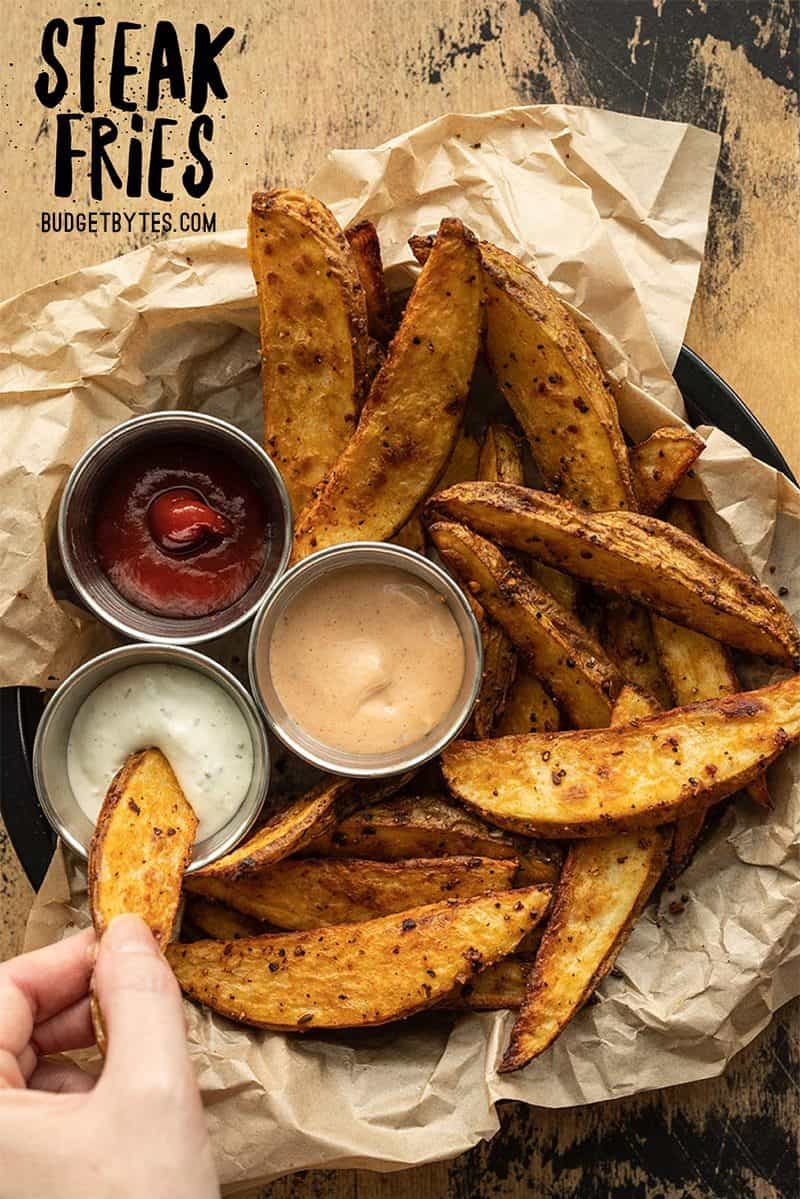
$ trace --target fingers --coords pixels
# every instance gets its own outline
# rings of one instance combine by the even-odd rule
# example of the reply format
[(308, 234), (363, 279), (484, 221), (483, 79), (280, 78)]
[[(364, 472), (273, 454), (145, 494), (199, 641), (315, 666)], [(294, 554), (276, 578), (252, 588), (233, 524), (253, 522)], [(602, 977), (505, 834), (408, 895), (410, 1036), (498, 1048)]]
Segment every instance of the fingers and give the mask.
[(24, 1088), (27, 1083), (20, 1067), (17, 1055), (0, 1047), (0, 1090)]
[(71, 1062), (63, 1061), (42, 1061), (37, 1066), (30, 1078), (28, 1084), (29, 1089), (53, 1093), (82, 1093), (90, 1091), (95, 1087), (96, 1079)]
[(90, 1012), (90, 999), (86, 996), (36, 1027), (33, 1032), (32, 1043), (39, 1056), (44, 1056), (91, 1046), (95, 1041)]
[(173, 1093), (186, 1086), (190, 1078), (183, 1007), (177, 982), (145, 923), (137, 916), (125, 915), (114, 919), (101, 941), (94, 978), (94, 988), (103, 1016), (108, 1044), (102, 1084), (124, 1092), (134, 1088), (140, 1093), (149, 1089)]
[(53, 945), (12, 959), (0, 966), (0, 994), (4, 986), (12, 986), (26, 998), (34, 1024), (45, 1020), (87, 994), (93, 965), (92, 950), (96, 939), (93, 930), (88, 929)]

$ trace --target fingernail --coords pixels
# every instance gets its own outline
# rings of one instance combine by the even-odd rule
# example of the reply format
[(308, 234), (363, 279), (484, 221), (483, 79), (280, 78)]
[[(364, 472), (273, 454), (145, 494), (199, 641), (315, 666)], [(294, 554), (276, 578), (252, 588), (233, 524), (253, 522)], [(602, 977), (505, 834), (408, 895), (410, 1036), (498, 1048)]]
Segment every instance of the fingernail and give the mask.
[(107, 929), (103, 939), (110, 949), (115, 952), (157, 952), (157, 947), (150, 931), (143, 919), (139, 915), (125, 914), (114, 918)]

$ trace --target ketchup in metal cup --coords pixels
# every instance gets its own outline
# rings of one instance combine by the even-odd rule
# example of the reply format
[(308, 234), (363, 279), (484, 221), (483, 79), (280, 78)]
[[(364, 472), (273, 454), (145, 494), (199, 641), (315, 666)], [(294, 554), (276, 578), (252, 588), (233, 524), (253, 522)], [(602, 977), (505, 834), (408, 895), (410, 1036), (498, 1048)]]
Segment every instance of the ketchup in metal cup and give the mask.
[(210, 448), (166, 443), (128, 457), (98, 496), (94, 514), (94, 540), (99, 563), (113, 585), (130, 603), (153, 614), (175, 618), (195, 618), (219, 612), (236, 602), (256, 579), (264, 563), (270, 531), (269, 516), (262, 496), (233, 461)]

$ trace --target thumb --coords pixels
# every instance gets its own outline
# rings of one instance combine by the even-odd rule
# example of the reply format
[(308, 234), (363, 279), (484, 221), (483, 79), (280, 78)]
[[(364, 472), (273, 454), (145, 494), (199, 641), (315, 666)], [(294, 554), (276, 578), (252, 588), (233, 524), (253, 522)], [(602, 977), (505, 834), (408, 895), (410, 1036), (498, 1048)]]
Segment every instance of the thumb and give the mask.
[(101, 1009), (107, 1042), (106, 1061), (102, 1082), (112, 1082), (123, 1090), (170, 1092), (174, 1095), (188, 1085), (192, 1079), (186, 1044), (186, 1030), (180, 990), (173, 974), (146, 924), (138, 915), (121, 915), (112, 921), (100, 942), (93, 982), (95, 995)]

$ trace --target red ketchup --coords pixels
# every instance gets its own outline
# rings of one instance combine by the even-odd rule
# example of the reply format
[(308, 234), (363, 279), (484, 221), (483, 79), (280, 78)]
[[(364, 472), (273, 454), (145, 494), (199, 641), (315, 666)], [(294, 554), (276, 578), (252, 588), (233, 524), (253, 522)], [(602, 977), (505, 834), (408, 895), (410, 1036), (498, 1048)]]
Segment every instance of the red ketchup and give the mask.
[(165, 444), (131, 456), (122, 463), (98, 497), (94, 518), (94, 539), (100, 565), (115, 588), (132, 604), (154, 614), (169, 617), (195, 618), (219, 612), (231, 606), (247, 591), (260, 572), (266, 557), (269, 522), (264, 500), (237, 465), (224, 455), (207, 448)]

